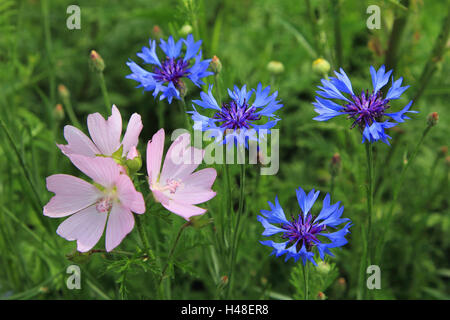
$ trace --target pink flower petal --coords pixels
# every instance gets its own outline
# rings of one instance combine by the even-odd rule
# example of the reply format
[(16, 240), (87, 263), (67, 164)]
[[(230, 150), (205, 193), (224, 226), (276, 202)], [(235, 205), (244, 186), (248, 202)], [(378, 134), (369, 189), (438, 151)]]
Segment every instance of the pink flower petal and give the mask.
[(107, 155), (111, 155), (120, 148), (120, 139), (122, 128), (122, 121), (121, 116), (119, 111), (114, 104), (112, 107), (112, 115), (106, 120), (98, 113), (90, 114), (87, 119), (88, 127), (89, 132), (92, 139), (102, 154)]
[(183, 192), (177, 192), (173, 195), (172, 199), (175, 201), (186, 204), (198, 204), (203, 203), (215, 197), (216, 194), (217, 193), (211, 190), (209, 191), (187, 191), (183, 190)]
[(60, 224), (57, 230), (57, 234), (70, 241), (77, 240), (77, 249), (81, 252), (86, 252), (93, 248), (102, 236), (105, 226), (107, 218), (107, 214), (98, 212), (95, 206), (91, 206), (73, 215)]
[(168, 204), (161, 203), (168, 210), (182, 217), (188, 221), (190, 217), (203, 214), (206, 212), (206, 209), (201, 208), (193, 205), (181, 203), (178, 202), (173, 200), (170, 200)]
[(165, 158), (163, 167), (160, 178), (160, 184), (165, 185), (169, 179), (177, 179), (182, 180), (187, 177), (198, 167), (202, 160), (204, 155), (204, 150), (198, 149), (190, 146), (190, 135), (187, 133), (181, 135), (173, 142), (168, 151)]
[(73, 176), (62, 174), (56, 174), (47, 178), (47, 189), (55, 194), (43, 209), (43, 214), (50, 217), (64, 217), (79, 211), (95, 203), (102, 195), (99, 189), (87, 182), (83, 180)]
[(134, 113), (131, 117), (127, 126), (127, 128), (122, 141), (123, 149), (123, 156), (126, 156), (131, 149), (132, 147), (136, 147), (138, 144), (138, 139), (143, 127), (143, 126), (140, 114)]
[(160, 129), (152, 138), (148, 143), (147, 148), (147, 170), (149, 178), (150, 184), (154, 184), (157, 180), (160, 172), (162, 158), (164, 146), (164, 140), (165, 136), (164, 129)]
[(100, 154), (100, 152), (94, 144), (82, 131), (75, 127), (68, 125), (64, 126), (64, 137), (68, 143), (67, 145), (57, 144), (57, 145), (65, 155), (72, 154), (79, 154), (91, 157), (95, 157), (96, 154)]
[(80, 155), (73, 154), (68, 156), (73, 164), (80, 170), (96, 182), (105, 187), (112, 187), (120, 174), (120, 166), (111, 158), (100, 157), (90, 158)]
[(152, 190), (152, 192), (154, 196), (156, 201), (161, 203), (164, 204), (168, 205), (168, 204), (170, 200), (162, 191), (156, 190)]
[(127, 208), (136, 213), (141, 214), (145, 212), (145, 202), (143, 197), (141, 193), (136, 191), (134, 185), (131, 180), (127, 175), (120, 175), (116, 181), (117, 193), (122, 206)]
[(121, 243), (125, 236), (131, 232), (134, 226), (134, 219), (133, 215), (128, 208), (126, 208), (119, 204), (115, 204), (112, 208), (108, 220), (106, 230), (106, 251), (110, 252)]

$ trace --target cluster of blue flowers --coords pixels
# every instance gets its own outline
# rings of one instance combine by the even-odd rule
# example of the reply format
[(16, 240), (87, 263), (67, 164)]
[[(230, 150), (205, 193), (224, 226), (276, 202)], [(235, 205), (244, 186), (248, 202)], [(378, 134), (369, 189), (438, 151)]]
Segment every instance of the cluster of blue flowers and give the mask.
[[(318, 115), (313, 120), (326, 121), (337, 116), (344, 115), (352, 121), (351, 128), (358, 127), (362, 135), (362, 142), (372, 143), (380, 140), (388, 145), (391, 138), (385, 131), (409, 118), (406, 114), (418, 112), (410, 110), (412, 100), (401, 111), (389, 112), (391, 100), (399, 99), (409, 86), (402, 86), (403, 78), (394, 80), (391, 69), (388, 73), (382, 65), (377, 72), (372, 65), (370, 69), (373, 87), (372, 91), (364, 90), (358, 95), (354, 91), (350, 80), (343, 69), (334, 72), (336, 76), (321, 80), (322, 86), (318, 86), (316, 100), (313, 104)], [(315, 251), (323, 261), (326, 255), (333, 255), (330, 249), (343, 246), (347, 243), (346, 237), (352, 224), (349, 218), (341, 218), (344, 208), (339, 202), (331, 205), (329, 193), (325, 196), (321, 211), (316, 215), (311, 211), (320, 193), (313, 190), (306, 194), (301, 187), (296, 192), (301, 211), (299, 215), (287, 219), (277, 197), (274, 204), (269, 202), (271, 210), (261, 210), (261, 216), (257, 216), (264, 228), (263, 236), (269, 237), (277, 235), (284, 242), (276, 242), (272, 240), (261, 241), (262, 244), (273, 248), (272, 254), (279, 256), (286, 255), (285, 262), (291, 258), (297, 261), (301, 258), (304, 265), (309, 261), (315, 265)], [(281, 120), (275, 113), (284, 106), (277, 98), (278, 92), (271, 93), (270, 86), (264, 87), (260, 82), (256, 89), (247, 90), (246, 85), (229, 89), (227, 100), (219, 104), (212, 94), (213, 86), (209, 85), (208, 92), (200, 92), (200, 100), (193, 100), (193, 111), (188, 111), (194, 122), (194, 129), (209, 132), (212, 137), (220, 138), (225, 144), (247, 145), (247, 139), (259, 141), (260, 131), (264, 129), (267, 134)], [(161, 93), (160, 100), (166, 99), (170, 104), (174, 98), (180, 100), (186, 87), (184, 80), (188, 79), (198, 87), (205, 84), (202, 79), (214, 73), (208, 70), (211, 59), (202, 60), (201, 41), (195, 41), (190, 34), (186, 39), (181, 39), (176, 42), (170, 36), (167, 41), (161, 39), (159, 47), (166, 57), (163, 61), (158, 58), (156, 41), (149, 40), (149, 47), (145, 47), (136, 55), (153, 68), (149, 72), (131, 60), (127, 64), (132, 72), (127, 78), (137, 81), (144, 91), (152, 91), (155, 98)], [(196, 106), (201, 107), (204, 111), (211, 110), (208, 116), (198, 112)], [(381, 91), (388, 83), (391, 78), (391, 85), (386, 94)], [(183, 44), (185, 49), (182, 54)]]

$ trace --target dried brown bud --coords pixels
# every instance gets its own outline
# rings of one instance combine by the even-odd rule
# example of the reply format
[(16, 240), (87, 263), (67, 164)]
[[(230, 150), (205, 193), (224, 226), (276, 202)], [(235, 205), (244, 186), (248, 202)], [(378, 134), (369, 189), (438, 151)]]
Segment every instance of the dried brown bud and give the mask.
[(330, 173), (335, 176), (336, 175), (338, 174), (341, 168), (341, 157), (339, 153), (335, 153), (332, 157), (330, 163)]
[(220, 59), (216, 56), (214, 56), (211, 61), (210, 63), (210, 67), (212, 71), (216, 74), (220, 73), (222, 69), (222, 65)]

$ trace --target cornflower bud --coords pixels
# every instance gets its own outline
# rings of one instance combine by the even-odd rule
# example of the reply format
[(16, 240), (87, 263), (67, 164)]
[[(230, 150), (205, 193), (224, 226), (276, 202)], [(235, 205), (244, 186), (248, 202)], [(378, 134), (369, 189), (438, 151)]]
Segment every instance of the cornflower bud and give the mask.
[(267, 69), (270, 73), (274, 75), (278, 75), (283, 73), (285, 69), (283, 63), (278, 61), (270, 61), (267, 65)]
[(95, 71), (100, 73), (101, 71), (102, 73), (105, 68), (105, 65), (103, 60), (101, 56), (94, 50), (92, 50), (90, 54), (90, 62), (91, 68)]
[(210, 63), (210, 67), (214, 74), (218, 74), (220, 73), (222, 69), (222, 65), (221, 62), (217, 56), (214, 56), (211, 61)]

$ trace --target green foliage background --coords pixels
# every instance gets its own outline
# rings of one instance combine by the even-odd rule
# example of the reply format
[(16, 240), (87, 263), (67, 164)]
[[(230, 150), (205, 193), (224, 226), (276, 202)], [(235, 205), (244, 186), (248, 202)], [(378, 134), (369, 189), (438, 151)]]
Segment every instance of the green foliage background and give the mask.
[[(321, 77), (312, 72), (312, 61), (323, 55), (336, 68), (343, 67), (357, 89), (371, 88), (369, 65), (381, 66), (389, 55), (388, 44), (396, 18), (406, 18), (405, 28), (396, 36), (395, 75), (411, 86), (402, 99), (392, 104), (396, 110), (412, 99), (424, 83), (427, 88), (412, 108), (421, 112), (391, 132), (392, 147), (378, 142), (375, 147), (375, 188), (374, 235), (386, 232), (388, 241), (381, 256), (382, 289), (372, 292), (372, 299), (449, 299), (449, 243), (450, 227), (448, 178), (450, 164), (440, 150), (449, 143), (450, 91), (447, 38), (442, 59), (433, 63), (436, 72), (424, 82), (421, 77), (448, 12), (448, 1), (429, 0), (391, 1), (340, 0), (340, 15), (343, 55), (342, 64), (338, 65), (335, 52), (334, 1), (260, 0), (220, 1), (216, 0), (94, 1), (81, 0), (76, 3), (81, 9), (81, 30), (68, 30), (66, 8), (74, 1), (0, 0), (0, 7), (0, 175), (0, 299), (156, 299), (155, 282), (183, 220), (163, 210), (159, 204), (147, 205), (144, 224), (157, 260), (156, 266), (143, 259), (137, 246), (140, 242), (136, 228), (117, 249), (132, 252), (132, 256), (96, 253), (86, 257), (68, 257), (76, 246), (54, 233), (61, 220), (43, 217), (42, 208), (52, 195), (45, 187), (45, 177), (59, 172), (81, 176), (55, 146), (55, 142), (64, 143), (63, 126), (70, 123), (70, 118), (58, 119), (54, 111), (56, 104), (62, 102), (57, 85), (64, 84), (70, 92), (70, 101), (85, 131), (86, 115), (95, 112), (104, 114), (104, 103), (97, 76), (88, 67), (89, 51), (95, 48), (107, 64), (104, 74), (111, 101), (119, 107), (125, 121), (134, 111), (142, 114), (144, 126), (139, 147), (142, 155), (148, 139), (158, 130), (158, 110), (164, 111), (164, 126), (167, 133), (184, 125), (184, 117), (176, 103), (156, 102), (150, 94), (134, 88), (136, 83), (124, 77), (130, 72), (125, 63), (146, 45), (155, 25), (159, 25), (165, 35), (179, 37), (181, 27), (186, 23), (194, 26), (194, 35), (203, 39), (203, 57), (219, 56), (223, 66), (220, 78), (223, 90), (235, 84), (255, 87), (259, 82), (277, 89), (285, 107), (280, 110), (280, 169), (277, 175), (258, 177), (259, 168), (248, 165), (244, 229), (239, 245), (235, 282), (231, 297), (241, 299), (303, 299), (300, 265), (269, 256), (270, 249), (259, 244), (262, 228), (255, 217), (277, 194), (286, 213), (296, 215), (299, 211), (295, 195), (295, 188), (330, 190), (329, 162), (334, 153), (339, 152), (342, 159), (342, 169), (336, 179), (333, 197), (345, 206), (344, 215), (354, 222), (348, 245), (334, 252), (330, 274), (310, 276), (329, 299), (355, 299), (358, 283), (359, 262), (362, 252), (361, 225), (366, 224), (365, 157), (359, 134), (344, 118), (322, 123), (311, 120), (315, 115), (311, 102)], [(166, 299), (212, 299), (225, 297), (228, 266), (214, 232), (227, 228), (217, 217), (223, 206), (223, 174), (218, 166), (219, 176), (214, 186), (218, 196), (208, 203), (207, 217), (215, 221), (201, 229), (187, 228), (170, 264), (169, 277), (165, 283)], [(440, 122), (429, 133), (407, 175), (394, 211), (394, 222), (387, 228), (382, 219), (391, 204), (393, 188), (405, 160), (409, 157), (426, 126), (426, 116), (433, 111), (439, 112)], [(65, 268), (75, 263), (81, 266), (82, 290), (67, 290)], [(382, 21), (380, 30), (368, 30), (366, 8), (371, 4), (380, 5)], [(282, 75), (272, 76), (265, 67), (270, 60), (281, 61), (286, 69)], [(232, 166), (233, 198), (237, 201), (239, 193), (239, 169)], [(186, 98), (188, 104), (199, 96), (201, 90), (191, 85)], [(105, 249), (102, 239), (95, 248)]]

